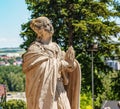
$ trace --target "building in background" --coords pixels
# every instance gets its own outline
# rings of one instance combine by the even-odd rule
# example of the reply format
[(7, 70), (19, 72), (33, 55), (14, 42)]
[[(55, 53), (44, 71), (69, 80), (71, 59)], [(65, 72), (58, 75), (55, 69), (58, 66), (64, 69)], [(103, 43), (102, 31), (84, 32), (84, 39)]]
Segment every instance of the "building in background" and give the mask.
[(0, 66), (6, 66), (13, 65), (17, 66), (15, 65), (20, 66), (22, 63), (22, 54), (26, 51), (24, 49), (16, 48), (0, 48)]
[(6, 86), (2, 84), (0, 84), (0, 102), (3, 102), (5, 100), (6, 102)]
[(120, 109), (120, 101), (107, 101), (107, 100), (103, 102), (101, 109)]
[(106, 59), (106, 64), (116, 70), (120, 70), (120, 62), (117, 60), (112, 60), (108, 59), (107, 61)]

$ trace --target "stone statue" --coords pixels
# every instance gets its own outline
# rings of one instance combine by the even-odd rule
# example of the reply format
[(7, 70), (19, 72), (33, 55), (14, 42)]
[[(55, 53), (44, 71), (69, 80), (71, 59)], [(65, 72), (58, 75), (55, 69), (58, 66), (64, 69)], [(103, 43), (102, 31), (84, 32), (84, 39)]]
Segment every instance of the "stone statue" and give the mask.
[(79, 99), (80, 93), (81, 75), (80, 68), (79, 64), (75, 58), (75, 53), (73, 47), (69, 47), (65, 54), (65, 51), (61, 51), (60, 47), (54, 42), (52, 42), (52, 36), (54, 32), (53, 26), (52, 25), (50, 21), (47, 17), (39, 17), (37, 18), (32, 20), (30, 24), (31, 29), (37, 34), (36, 42), (35, 40), (30, 46), (27, 51), (23, 56), (23, 65), (22, 63), (23, 71), (26, 76), (26, 91), (27, 105), (27, 109), (79, 109), (80, 100)]

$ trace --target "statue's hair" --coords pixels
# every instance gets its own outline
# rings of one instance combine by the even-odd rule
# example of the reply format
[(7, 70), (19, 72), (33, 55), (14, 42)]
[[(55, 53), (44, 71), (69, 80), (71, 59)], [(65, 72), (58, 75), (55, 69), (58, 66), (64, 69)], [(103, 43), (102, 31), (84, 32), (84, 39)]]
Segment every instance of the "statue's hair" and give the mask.
[[(54, 30), (50, 20), (46, 17), (39, 17), (35, 19), (32, 19), (31, 23), (30, 21), (30, 26), (33, 31), (37, 33), (38, 30), (43, 29), (47, 30), (47, 31), (52, 33), (53, 35), (54, 31)], [(47, 20), (50, 24), (49, 23), (50, 29), (46, 28), (48, 24), (47, 25)]]

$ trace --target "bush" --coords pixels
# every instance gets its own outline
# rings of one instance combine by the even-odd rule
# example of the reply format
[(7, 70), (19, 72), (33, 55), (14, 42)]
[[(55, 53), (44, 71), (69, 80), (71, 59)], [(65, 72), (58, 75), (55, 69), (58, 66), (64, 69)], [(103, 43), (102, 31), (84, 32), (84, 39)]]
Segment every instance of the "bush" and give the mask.
[(86, 93), (82, 94), (81, 93), (80, 102), (80, 108), (83, 109), (92, 109), (92, 104), (91, 93), (89, 91), (88, 93), (84, 94)]
[(4, 109), (27, 109), (26, 106), (26, 105), (25, 101), (21, 100), (11, 100), (7, 101), (5, 104), (5, 102), (1, 105), (3, 108)]

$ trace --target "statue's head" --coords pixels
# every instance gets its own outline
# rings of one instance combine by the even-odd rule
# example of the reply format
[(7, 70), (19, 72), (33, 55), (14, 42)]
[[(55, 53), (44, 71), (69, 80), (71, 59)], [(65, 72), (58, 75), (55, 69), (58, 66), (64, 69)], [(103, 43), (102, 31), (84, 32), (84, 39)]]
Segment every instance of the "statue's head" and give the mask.
[(42, 37), (43, 30), (44, 31), (45, 31), (49, 33), (51, 34), (49, 35), (53, 35), (54, 31), (53, 27), (50, 20), (46, 17), (39, 17), (37, 18), (32, 20), (30, 24), (30, 26), (35, 33), (37, 33), (38, 37)]

